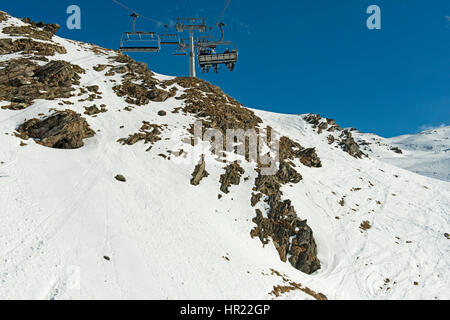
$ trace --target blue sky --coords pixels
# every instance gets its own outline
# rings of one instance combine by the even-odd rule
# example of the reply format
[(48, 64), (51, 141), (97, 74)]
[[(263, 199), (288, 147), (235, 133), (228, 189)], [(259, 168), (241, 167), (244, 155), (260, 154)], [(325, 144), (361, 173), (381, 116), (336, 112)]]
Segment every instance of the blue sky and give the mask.
[[(247, 106), (277, 112), (296, 114), (317, 113), (337, 120), (343, 127), (355, 127), (363, 131), (376, 133), (387, 137), (416, 132), (421, 128), (450, 124), (450, 1), (446, 0), (307, 0), (244, 0), (232, 0), (222, 20), (226, 23), (226, 39), (236, 42), (240, 53), (240, 61), (233, 73), (224, 70), (218, 75), (198, 75), (215, 84)], [(117, 49), (121, 32), (130, 30), (129, 13), (109, 0), (58, 0), (23, 0), (2, 2), (0, 9), (19, 17), (30, 17), (34, 20), (57, 23), (63, 26), (58, 35)], [(120, 0), (125, 4), (146, 16), (154, 18), (168, 24), (177, 17), (197, 16), (207, 18), (210, 24), (214, 24), (227, 0), (168, 0), (164, 1)], [(186, 58), (174, 57), (170, 47), (157, 54), (131, 54), (134, 59), (147, 62), (153, 71), (170, 75), (186, 75), (188, 68)], [(66, 26), (66, 8), (73, 4), (80, 5), (82, 13), (82, 30), (68, 30)], [(367, 30), (367, 6), (376, 4), (381, 8), (382, 30)], [(138, 28), (163, 33), (165, 29), (143, 19), (138, 22)]]

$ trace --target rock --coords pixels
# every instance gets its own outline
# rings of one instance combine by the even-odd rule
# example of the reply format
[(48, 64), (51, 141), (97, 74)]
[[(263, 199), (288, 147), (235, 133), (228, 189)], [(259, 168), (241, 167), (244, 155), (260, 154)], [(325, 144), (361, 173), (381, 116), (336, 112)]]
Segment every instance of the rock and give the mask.
[(125, 182), (127, 181), (125, 177), (123, 175), (119, 174), (115, 176), (115, 179), (120, 182)]
[(158, 114), (160, 116), (166, 116), (167, 114), (167, 112), (163, 111), (159, 111)]
[(57, 112), (43, 120), (35, 119), (28, 120), (17, 129), (19, 138), (27, 139), (32, 138), (39, 144), (47, 147), (59, 149), (74, 149), (81, 148), (84, 144), (83, 140), (91, 137), (95, 135), (95, 133), (89, 126), (86, 120), (73, 111), (69, 110)]
[(229, 192), (229, 188), (233, 185), (239, 185), (240, 183), (241, 176), (245, 173), (244, 169), (240, 166), (238, 162), (234, 162), (226, 167), (225, 169), (225, 173), (220, 176), (220, 181), (221, 185), (220, 189), (223, 193), (228, 194)]
[(35, 22), (30, 20), (32, 19), (28, 18), (26, 18), (22, 20), (23, 22), (31, 24), (32, 26), (36, 28), (40, 28), (47, 33), (51, 35), (55, 35), (60, 28), (60, 25), (56, 24), (48, 24), (41, 22)]
[(450, 234), (446, 233), (443, 235), (448, 239), (450, 240)]
[(0, 22), (2, 22), (8, 20), (8, 16), (5, 12), (1, 11), (0, 12)]
[(283, 161), (280, 165), (279, 170), (276, 176), (282, 184), (293, 183), (295, 184), (300, 182), (303, 179), (301, 175), (293, 168), (288, 164), (284, 162)]
[(64, 54), (67, 53), (66, 49), (62, 46), (50, 43), (34, 41), (33, 39), (26, 38), (22, 39), (18, 39), (14, 40), (5, 38), (6, 39), (0, 39), (0, 54), (9, 54), (21, 52), (23, 54), (34, 54), (42, 56), (52, 56), (56, 53)]
[(256, 129), (263, 121), (250, 110), (245, 108), (238, 102), (223, 92), (220, 88), (200, 79), (187, 77), (179, 77), (174, 79), (165, 81), (160, 86), (166, 88), (176, 84), (186, 89), (184, 94), (176, 98), (177, 100), (185, 99), (186, 106), (182, 109), (186, 113), (192, 114), (197, 118), (202, 120), (204, 128), (212, 128), (219, 129), (226, 136), (226, 129), (241, 129), (245, 130), (252, 129)]
[(3, 67), (0, 71), (0, 100), (10, 101), (12, 105), (1, 107), (9, 109), (16, 110), (25, 108), (32, 104), (35, 99), (45, 99), (52, 100), (58, 98), (67, 98), (72, 97), (73, 85), (79, 84), (80, 74), (86, 72), (81, 68), (64, 61), (52, 61), (41, 67), (28, 59), (21, 58), (9, 60), (4, 62), (0, 62), (0, 66)]
[(195, 168), (194, 171), (192, 175), (191, 184), (195, 186), (198, 186), (203, 178), (205, 178), (209, 176), (209, 174), (206, 170), (206, 165), (204, 155), (202, 155), (200, 162)]
[(372, 228), (372, 227), (369, 221), (365, 221), (361, 223), (360, 228), (361, 229), (365, 231), (366, 231)]
[(310, 148), (306, 149), (302, 147), (299, 143), (295, 142), (287, 137), (281, 137), (280, 142), (280, 158), (281, 162), (285, 162), (287, 160), (292, 160), (297, 159), (305, 166), (318, 168), (322, 167), (321, 161), (316, 152), (314, 148)]
[(261, 193), (252, 193), (251, 202), (251, 206), (254, 207), (257, 205), (263, 196), (263, 194)]
[(403, 151), (397, 147), (392, 147), (390, 150), (398, 154), (403, 154)]
[(89, 91), (87, 92), (99, 93), (99, 87), (98, 85), (94, 85), (92, 86), (88, 86), (85, 88)]
[(101, 109), (100, 109), (95, 105), (92, 106), (88, 107), (85, 107), (86, 112), (85, 110), (84, 114), (91, 116), (96, 115), (98, 114), (107, 112), (107, 111), (104, 105), (101, 106)]
[(149, 122), (143, 121), (143, 125), (138, 133), (131, 135), (127, 138), (123, 138), (118, 140), (118, 142), (124, 145), (133, 145), (140, 141), (144, 140), (144, 144), (150, 143), (153, 144), (161, 140), (160, 136), (162, 132), (163, 128), (162, 126), (154, 124), (150, 124)]
[(132, 82), (127, 80), (120, 85), (114, 86), (113, 89), (119, 97), (126, 97), (126, 103), (133, 104), (141, 106), (147, 104), (151, 101), (157, 102), (161, 102), (165, 101), (169, 97), (169, 93), (159, 89), (153, 87), (149, 87), (144, 84), (136, 84)]
[(353, 157), (361, 159), (366, 155), (361, 151), (359, 146), (355, 141), (350, 131), (346, 130), (341, 134), (341, 140), (339, 143), (343, 151), (349, 154)]
[[(269, 207), (267, 218), (263, 217), (261, 210), (256, 210), (257, 216), (252, 221), (257, 225), (251, 232), (251, 237), (259, 237), (261, 241), (264, 245), (268, 244), (270, 237), (278, 252), (282, 261), (286, 262), (290, 256), (289, 261), (295, 268), (303, 272), (310, 274), (320, 269), (320, 262), (317, 257), (317, 248), (311, 228), (307, 225), (307, 221), (302, 221), (298, 216), (290, 200), (282, 200), (281, 184), (290, 183), (297, 183), (303, 179), (290, 164), (283, 161), (280, 165), (278, 173), (273, 176), (267, 176), (259, 174), (255, 182), (255, 186), (254, 191), (266, 196), (266, 202)], [(259, 201), (260, 196), (252, 194), (252, 207)]]
[(327, 139), (328, 140), (328, 144), (332, 145), (335, 141), (335, 137), (331, 135), (329, 135)]

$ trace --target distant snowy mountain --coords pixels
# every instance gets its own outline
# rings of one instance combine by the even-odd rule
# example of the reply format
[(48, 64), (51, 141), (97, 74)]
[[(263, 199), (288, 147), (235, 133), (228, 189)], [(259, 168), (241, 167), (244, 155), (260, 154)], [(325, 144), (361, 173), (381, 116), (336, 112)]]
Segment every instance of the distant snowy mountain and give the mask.
[[(378, 137), (344, 130), (332, 120), (315, 115), (282, 115), (246, 108), (217, 87), (199, 79), (164, 76), (151, 72), (146, 65), (114, 51), (55, 36), (58, 26), (22, 20), (0, 13), (0, 299), (374, 299), (450, 299), (450, 183), (418, 175), (385, 162), (385, 158), (402, 158), (419, 152), (405, 149), (403, 155), (390, 151), (390, 142)], [(222, 135), (232, 129), (249, 133), (248, 142), (258, 141), (258, 157), (254, 158), (248, 144)], [(270, 166), (263, 160), (277, 155), (274, 174), (262, 174)], [(229, 150), (216, 152), (222, 141), (232, 146)]]
[(376, 135), (368, 134), (355, 133), (355, 135), (365, 147), (364, 150), (371, 156), (394, 165), (414, 172), (422, 175), (446, 181), (450, 181), (450, 126), (425, 131), (415, 135), (408, 135), (387, 139), (382, 138)]

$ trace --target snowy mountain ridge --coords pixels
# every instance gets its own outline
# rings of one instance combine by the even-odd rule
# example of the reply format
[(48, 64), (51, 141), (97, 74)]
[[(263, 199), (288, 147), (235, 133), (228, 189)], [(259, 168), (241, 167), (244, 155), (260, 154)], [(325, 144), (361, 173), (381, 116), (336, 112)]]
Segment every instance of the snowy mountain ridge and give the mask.
[(365, 146), (364, 149), (371, 156), (391, 164), (422, 175), (446, 181), (450, 181), (450, 126), (445, 126), (438, 128), (429, 130), (413, 135), (407, 135), (386, 139), (373, 134), (355, 133), (355, 136), (360, 139), (359, 143)]
[[(450, 183), (421, 176), (378, 160), (358, 145), (360, 134), (342, 129), (332, 120), (315, 115), (282, 115), (246, 108), (216, 87), (197, 79), (169, 77), (153, 73), (146, 66), (114, 51), (57, 37), (57, 26), (21, 20), (0, 12), (0, 259), (0, 299), (448, 299), (450, 295), (450, 252), (449, 235)], [(201, 120), (206, 129), (224, 130), (235, 129), (272, 132), (280, 142), (277, 175), (262, 177), (260, 164), (229, 152), (218, 157), (210, 152), (211, 140), (192, 145), (194, 124)], [(193, 162), (177, 159), (191, 157), (200, 147), (202, 156)]]

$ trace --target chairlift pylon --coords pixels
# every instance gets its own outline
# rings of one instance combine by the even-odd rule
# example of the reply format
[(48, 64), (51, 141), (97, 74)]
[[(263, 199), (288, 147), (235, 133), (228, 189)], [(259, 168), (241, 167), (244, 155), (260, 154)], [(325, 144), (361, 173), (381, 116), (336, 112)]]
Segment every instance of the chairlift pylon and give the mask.
[(120, 52), (159, 52), (161, 48), (161, 40), (158, 34), (154, 32), (146, 32), (136, 31), (136, 21), (139, 17), (139, 14), (134, 13), (129, 16), (133, 18), (132, 26), (134, 31), (130, 32), (123, 32), (120, 42)]

